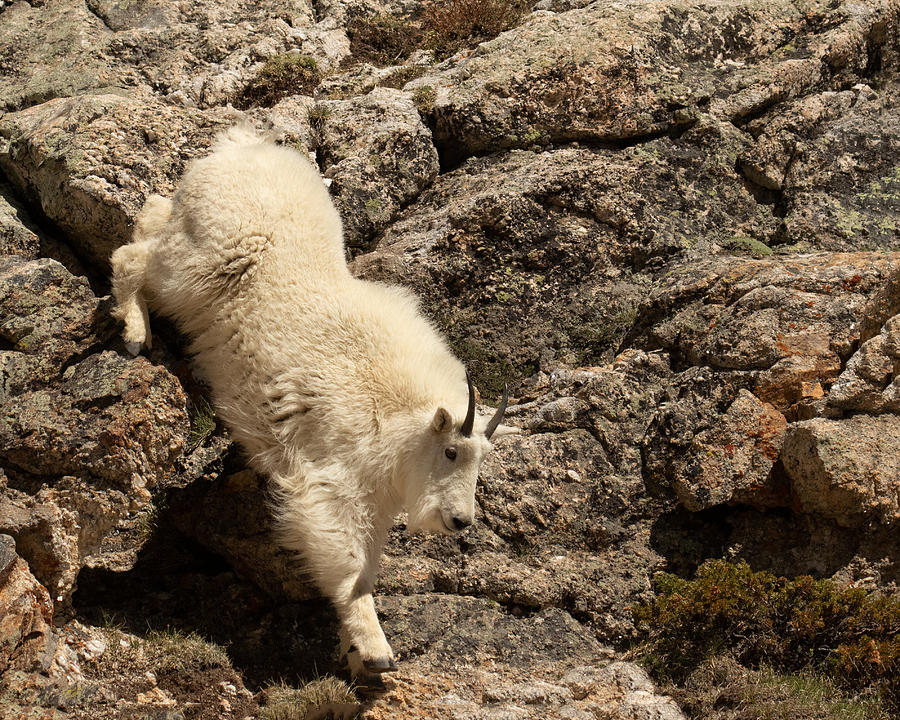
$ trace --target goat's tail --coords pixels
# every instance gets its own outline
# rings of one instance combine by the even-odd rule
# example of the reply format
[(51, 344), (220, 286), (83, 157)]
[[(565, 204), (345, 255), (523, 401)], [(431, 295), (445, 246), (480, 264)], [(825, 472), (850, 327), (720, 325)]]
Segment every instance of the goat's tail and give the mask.
[(117, 249), (111, 257), (112, 274), (112, 292), (117, 304), (111, 314), (124, 322), (123, 338), (129, 351), (136, 356), (142, 346), (151, 347), (152, 341), (148, 311), (144, 294), (148, 262), (157, 249), (156, 245), (168, 222), (171, 210), (171, 200), (152, 194), (147, 200), (136, 222), (132, 242)]

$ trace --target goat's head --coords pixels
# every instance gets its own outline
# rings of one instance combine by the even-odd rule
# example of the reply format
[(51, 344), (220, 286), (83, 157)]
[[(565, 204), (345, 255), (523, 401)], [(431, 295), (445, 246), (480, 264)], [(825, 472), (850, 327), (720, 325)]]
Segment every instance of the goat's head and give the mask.
[(493, 417), (485, 423), (475, 415), (475, 395), (471, 380), (467, 372), (468, 403), (466, 415), (461, 424), (455, 423), (451, 412), (441, 406), (435, 411), (425, 432), (419, 434), (420, 440), (414, 452), (412, 472), (406, 484), (406, 505), (409, 512), (409, 530), (453, 534), (466, 528), (474, 522), (475, 489), (481, 463), (492, 446), (490, 440), (500, 425), (507, 405), (508, 393), (505, 387), (501, 402)]

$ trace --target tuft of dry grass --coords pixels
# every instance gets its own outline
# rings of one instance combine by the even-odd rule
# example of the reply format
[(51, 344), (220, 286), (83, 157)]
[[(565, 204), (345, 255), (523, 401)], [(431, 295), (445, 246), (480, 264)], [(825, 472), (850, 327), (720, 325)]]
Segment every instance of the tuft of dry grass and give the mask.
[(348, 684), (334, 677), (326, 676), (313, 681), (300, 688), (293, 688), (283, 683), (272, 686), (263, 691), (266, 703), (260, 714), (260, 720), (311, 720), (324, 717), (347, 718), (355, 717), (361, 708), (355, 695)]
[(176, 629), (152, 630), (143, 638), (128, 634), (111, 625), (104, 629), (108, 648), (98, 661), (100, 671), (106, 674), (117, 672), (123, 675), (138, 674), (146, 670), (189, 673), (214, 668), (231, 668), (231, 662), (224, 648), (206, 640), (194, 632), (186, 633)]
[(186, 449), (189, 453), (198, 447), (214, 432), (216, 427), (215, 416), (215, 412), (210, 404), (205, 398), (201, 397), (195, 404), (193, 413), (191, 418), (189, 435), (186, 444)]
[(890, 720), (891, 716), (877, 696), (867, 695), (848, 696), (830, 679), (809, 670), (794, 672), (783, 672), (766, 665), (757, 670), (751, 670), (741, 665), (731, 655), (721, 655), (710, 659), (698, 666), (680, 687), (666, 687), (665, 691), (674, 698), (690, 717), (705, 720), (754, 720), (763, 719), (806, 720)]

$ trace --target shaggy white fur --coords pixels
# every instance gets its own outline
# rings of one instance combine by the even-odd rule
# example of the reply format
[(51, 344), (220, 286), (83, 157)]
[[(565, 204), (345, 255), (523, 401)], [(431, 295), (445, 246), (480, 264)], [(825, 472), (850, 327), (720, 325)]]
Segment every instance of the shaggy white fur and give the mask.
[(117, 250), (112, 257), (114, 293), (128, 348), (136, 352), (151, 341), (147, 307), (173, 319), (189, 338), (196, 365), (210, 383), (217, 412), (250, 455), (253, 466), (271, 477), (277, 525), (283, 545), (301, 552), (320, 589), (333, 601), (342, 623), (341, 644), (354, 674), (394, 669), (393, 656), (377, 618), (371, 597), (380, 554), (394, 516), (405, 506), (410, 529), (450, 533), (473, 522), (475, 487), (480, 464), (491, 446), (481, 417), (468, 437), (459, 431), (469, 400), (465, 370), (430, 323), (421, 316), (415, 296), (403, 288), (355, 279), (347, 269), (340, 219), (316, 169), (298, 153), (263, 140), (252, 129), (237, 126), (218, 137), (209, 156), (190, 164), (172, 200), (150, 196), (137, 222), (132, 243)]

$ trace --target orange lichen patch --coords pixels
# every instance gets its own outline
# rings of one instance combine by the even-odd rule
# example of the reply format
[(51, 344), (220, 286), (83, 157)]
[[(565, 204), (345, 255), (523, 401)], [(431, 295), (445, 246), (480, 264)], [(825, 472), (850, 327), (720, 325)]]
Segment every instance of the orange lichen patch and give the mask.
[(789, 355), (759, 375), (753, 392), (763, 401), (770, 403), (782, 412), (791, 413), (794, 406), (803, 399), (815, 399), (823, 396), (824, 391), (823, 387), (831, 384), (838, 376), (841, 370), (841, 360), (835, 353), (829, 351), (822, 354), (803, 354)]

